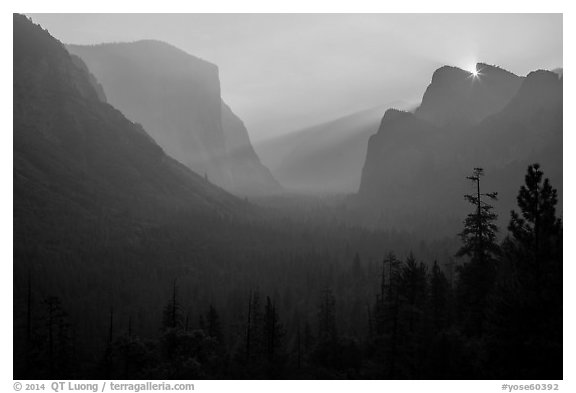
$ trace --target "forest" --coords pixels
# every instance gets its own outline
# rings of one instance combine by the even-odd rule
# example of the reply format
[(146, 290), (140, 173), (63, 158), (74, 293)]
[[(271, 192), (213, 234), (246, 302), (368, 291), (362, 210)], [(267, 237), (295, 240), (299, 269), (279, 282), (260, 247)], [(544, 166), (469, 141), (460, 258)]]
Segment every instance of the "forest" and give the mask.
[(15, 367), (16, 378), (217, 379), (303, 379), (314, 378), (441, 379), (522, 378), (562, 379), (562, 223), (556, 215), (557, 193), (537, 164), (529, 166), (507, 228), (496, 227), (497, 193), (481, 190), (482, 169), (476, 168), (466, 181), (473, 183), (475, 192), (465, 196), (470, 204), (470, 213), (464, 220), (459, 244), (421, 244), (414, 249), (407, 234), (381, 232), (351, 227), (327, 218), (313, 222), (300, 222), (284, 217), (265, 218), (249, 225), (224, 218), (199, 227), (182, 216), (180, 223), (144, 230), (140, 242), (114, 244), (116, 226), (104, 222), (90, 242), (78, 246), (94, 261), (81, 266), (66, 256), (51, 261), (51, 266), (34, 263), (34, 247), (29, 247), (21, 265), (15, 267), (15, 330), (16, 348), (20, 348)]
[[(420, 107), (413, 112), (388, 109), (379, 126), (357, 121), (344, 122), (376, 133), (366, 137), (367, 149), (363, 167), (358, 192), (296, 193), (283, 188), (253, 150), (246, 127), (222, 99), (217, 66), (159, 41), (68, 47), (24, 15), (14, 14), (13, 139), (13, 362), (15, 379), (515, 379), (563, 379), (562, 74), (539, 69), (524, 77), (484, 63), (474, 72), (446, 66), (436, 69)], [(338, 147), (322, 157), (301, 163), (322, 173), (338, 173), (330, 162), (342, 155)]]

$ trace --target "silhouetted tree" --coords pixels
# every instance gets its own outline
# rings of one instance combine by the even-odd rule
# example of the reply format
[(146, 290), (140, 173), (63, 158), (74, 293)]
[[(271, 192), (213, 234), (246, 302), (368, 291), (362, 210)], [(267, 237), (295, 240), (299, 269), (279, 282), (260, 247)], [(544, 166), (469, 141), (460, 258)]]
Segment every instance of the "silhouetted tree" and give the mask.
[(562, 379), (562, 227), (561, 220), (556, 217), (557, 192), (544, 177), (538, 163), (528, 167), (524, 185), (520, 189), (517, 200), (521, 212), (512, 211), (509, 228), (510, 234), (503, 243), (503, 266), (500, 270), (498, 285), (493, 303), (494, 312), (490, 315), (491, 331), (491, 369), (495, 378), (510, 376), (520, 379), (527, 378), (537, 374), (546, 378)]
[(321, 302), (320, 302), (318, 314), (318, 339), (324, 341), (328, 341), (336, 339), (337, 335), (335, 308), (336, 303), (335, 298), (331, 289), (325, 289), (322, 294)]
[(382, 262), (382, 266), (380, 276), (379, 294), (377, 296), (375, 308), (375, 331), (377, 335), (382, 335), (386, 330), (387, 321), (388, 322), (392, 321), (393, 313), (392, 306), (396, 299), (396, 293), (400, 276), (401, 261), (397, 258), (393, 252), (390, 252)]
[(303, 359), (302, 346), (301, 329), (300, 324), (298, 324), (297, 331), (296, 343), (297, 361), (297, 369), (300, 370), (302, 366), (302, 357)]
[(311, 350), (314, 344), (315, 340), (310, 323), (306, 319), (304, 326), (304, 333), (303, 342), (304, 354), (307, 355)]
[(55, 296), (49, 296), (44, 299), (45, 311), (45, 324), (47, 359), (49, 374), (50, 378), (56, 378), (60, 376), (65, 375), (69, 372), (71, 356), (71, 342), (69, 332), (69, 324), (67, 320), (67, 313), (63, 310), (60, 299)]
[(265, 318), (262, 310), (262, 306), (260, 300), (260, 295), (258, 290), (250, 291), (248, 306), (248, 314), (245, 338), (245, 347), (246, 357), (253, 360), (265, 354), (265, 345), (266, 341), (264, 333)]
[(408, 327), (411, 333), (415, 330), (415, 325), (422, 316), (424, 312), (425, 305), (427, 297), (427, 268), (423, 263), (417, 264), (414, 256), (411, 252), (402, 268), (400, 275), (400, 290), (407, 302), (408, 310)]
[(113, 342), (114, 326), (114, 309), (110, 308), (109, 318), (109, 322), (108, 335), (107, 344), (108, 348), (111, 348)]
[(248, 301), (248, 305), (246, 333), (246, 357), (248, 361), (250, 359), (251, 351), (251, 347), (252, 319), (252, 293), (250, 290)]
[(178, 300), (176, 280), (173, 280), (172, 291), (171, 297), (169, 303), (165, 306), (163, 314), (163, 329), (174, 329), (182, 327), (182, 317), (181, 306)]
[(481, 193), (481, 178), (484, 174), (482, 168), (475, 168), (473, 175), (468, 177), (476, 186), (476, 193), (465, 195), (465, 199), (474, 206), (475, 211), (467, 216), (464, 222), (464, 229), (459, 235), (463, 244), (456, 256), (467, 256), (471, 259), (459, 267), (458, 297), (459, 313), (461, 321), (466, 332), (472, 335), (481, 335), (483, 331), (488, 297), (494, 282), (496, 258), (500, 249), (496, 241), (496, 233), (498, 229), (495, 223), (497, 216), (493, 211), (493, 207), (484, 200), (497, 200), (497, 193)]
[(26, 341), (28, 347), (31, 344), (32, 336), (32, 277), (31, 272), (32, 271), (28, 270), (27, 294), (26, 302), (27, 304), (26, 321)]
[(265, 316), (265, 324), (264, 328), (267, 359), (271, 362), (274, 361), (279, 349), (281, 345), (280, 341), (283, 334), (275, 304), (271, 301), (270, 297), (266, 297)]
[(435, 260), (431, 271), (430, 286), (430, 310), (433, 327), (435, 331), (440, 331), (448, 327), (450, 323), (450, 284), (436, 261)]
[(355, 283), (359, 282), (364, 278), (364, 274), (361, 261), (360, 256), (357, 252), (353, 259), (352, 271), (353, 279)]
[(551, 256), (558, 256), (558, 241), (562, 227), (561, 220), (556, 217), (555, 208), (558, 201), (557, 192), (550, 184), (549, 179), (543, 179), (543, 174), (538, 163), (528, 167), (525, 183), (521, 188), (517, 198), (518, 206), (521, 211), (521, 215), (515, 211), (511, 211), (511, 220), (508, 228), (512, 236), (507, 243), (508, 250), (520, 254), (523, 260), (519, 268), (522, 275), (521, 279), (529, 282), (537, 291), (546, 280), (552, 269), (559, 267), (546, 265)]
[(473, 175), (466, 178), (470, 180), (476, 185), (476, 192), (473, 194), (466, 194), (465, 198), (470, 204), (474, 205), (475, 211), (467, 216), (464, 222), (464, 229), (459, 235), (463, 244), (456, 256), (468, 256), (482, 264), (497, 255), (499, 249), (496, 240), (497, 227), (494, 223), (498, 216), (493, 211), (493, 206), (487, 203), (486, 199), (493, 200), (497, 200), (497, 192), (485, 193), (481, 193), (481, 178), (484, 174), (483, 168), (474, 168)]
[(206, 335), (215, 339), (220, 343), (222, 343), (223, 336), (220, 322), (220, 318), (214, 306), (210, 304), (208, 311), (206, 315)]

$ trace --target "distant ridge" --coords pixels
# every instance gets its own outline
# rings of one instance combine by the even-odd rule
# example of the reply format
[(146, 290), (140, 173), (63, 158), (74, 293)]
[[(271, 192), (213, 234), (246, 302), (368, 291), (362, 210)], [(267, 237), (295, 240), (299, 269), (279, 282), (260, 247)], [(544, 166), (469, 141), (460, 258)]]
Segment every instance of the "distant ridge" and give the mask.
[(143, 40), (129, 43), (109, 43), (87, 46), (69, 45), (68, 50), (83, 59), (102, 85), (109, 101), (134, 121), (141, 123), (154, 139), (172, 156), (200, 175), (205, 176), (212, 182), (239, 196), (267, 195), (281, 192), (282, 188), (252, 149), (248, 133), (242, 122), (221, 99), (218, 67), (210, 62), (191, 55), (169, 44), (154, 40)]
[(501, 68), (478, 62), (476, 66), (478, 76), (456, 67), (445, 66), (438, 69), (433, 73), (432, 80), (425, 92), (420, 106), (416, 109), (415, 114), (419, 117), (438, 126), (458, 127), (476, 124), (489, 115), (497, 112), (503, 108), (506, 104), (516, 93), (522, 82), (522, 78)]
[(334, 120), (296, 131), (287, 135), (263, 142), (256, 147), (268, 164), (276, 178), (290, 191), (304, 194), (325, 193), (355, 193), (359, 187), (362, 168), (365, 159), (368, 140), (373, 133), (377, 131), (381, 118), (382, 112), (389, 106), (396, 106), (402, 108), (408, 108), (408, 104), (401, 102), (395, 102), (347, 115)]
[[(461, 197), (467, 190), (466, 177), (473, 167), (484, 167), (486, 174), (485, 184), (491, 190), (498, 191), (500, 197), (497, 205), (502, 225), (508, 220), (508, 213), (515, 204), (516, 193), (523, 180), (522, 175), (530, 163), (539, 162), (561, 195), (562, 185), (562, 80), (557, 73), (542, 70), (531, 72), (525, 77), (519, 77), (501, 68), (478, 63), (478, 76), (455, 67), (442, 67), (434, 72), (431, 83), (426, 90), (421, 106), (412, 113), (390, 110), (385, 113), (377, 133), (370, 138), (360, 186), (355, 200), (360, 209), (365, 209), (364, 223), (423, 232), (428, 236), (454, 235), (467, 208)], [(380, 210), (380, 215), (374, 215), (374, 209)], [(438, 228), (438, 222), (445, 223)]]
[(113, 228), (126, 230), (169, 214), (190, 215), (197, 217), (231, 216), (240, 214), (246, 206), (243, 202), (207, 181), (165, 154), (140, 125), (132, 123), (119, 111), (104, 101), (85, 65), (69, 54), (63, 45), (39, 26), (34, 24), (24, 16), (15, 14), (13, 18), (14, 26), (14, 187), (14, 227), (18, 238), (34, 241), (38, 248), (53, 241), (69, 241), (67, 249), (74, 249), (74, 242), (87, 241), (99, 220), (105, 219), (117, 223)]

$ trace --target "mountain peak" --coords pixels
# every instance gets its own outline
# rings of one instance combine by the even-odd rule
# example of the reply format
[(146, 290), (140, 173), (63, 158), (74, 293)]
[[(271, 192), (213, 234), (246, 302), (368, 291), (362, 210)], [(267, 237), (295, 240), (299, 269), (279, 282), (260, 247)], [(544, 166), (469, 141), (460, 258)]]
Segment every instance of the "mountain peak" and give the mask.
[(170, 73), (174, 75), (186, 75), (192, 72), (204, 74), (206, 78), (218, 78), (219, 71), (217, 65), (188, 53), (168, 43), (158, 40), (146, 39), (130, 42), (120, 42), (104, 43), (93, 45), (80, 45), (70, 44), (66, 46), (69, 51), (79, 56), (90, 66), (91, 61), (87, 60), (88, 57), (99, 56), (112, 56), (120, 58), (125, 63), (134, 63), (138, 65), (145, 65), (150, 73), (165, 72), (168, 67)]
[[(455, 80), (460, 80), (464, 78), (470, 79), (473, 74), (470, 70), (466, 70), (457, 66), (444, 65), (434, 71), (432, 78), (432, 83), (452, 82)], [(475, 66), (476, 71), (481, 75), (486, 75), (495, 76), (497, 75), (513, 77), (517, 77), (515, 74), (499, 66), (481, 62), (477, 62)]]
[(234, 212), (243, 202), (215, 186), (166, 155), (141, 126), (131, 122), (115, 107), (104, 102), (98, 94), (86, 64), (68, 53), (63, 45), (46, 31), (26, 18), (14, 15), (14, 74), (13, 79), (14, 101), (14, 169), (15, 189), (19, 190), (19, 203), (14, 209), (24, 212), (40, 200), (50, 226), (62, 217), (76, 217), (80, 223), (107, 211), (131, 212), (150, 219), (158, 217), (150, 214), (157, 206), (167, 213), (181, 209), (202, 216), (208, 207), (220, 212)]
[(546, 100), (547, 92), (555, 91), (562, 87), (562, 80), (557, 73), (546, 70), (539, 70), (528, 73), (520, 89), (520, 93), (525, 96), (532, 95), (530, 96), (536, 97), (540, 100)]
[(553, 72), (559, 76), (559, 78), (563, 78), (563, 68), (561, 67), (553, 69), (550, 71)]
[(267, 169), (261, 163), (251, 145), (246, 128), (242, 122), (222, 101), (219, 76), (217, 66), (193, 56), (165, 42), (153, 40), (142, 40), (137, 42), (103, 44), (95, 46), (69, 46), (70, 51), (82, 58), (101, 84), (111, 104), (117, 107), (129, 118), (141, 124), (167, 153), (200, 175), (205, 175), (215, 184), (241, 196), (277, 193), (279, 186)]
[(410, 113), (406, 111), (399, 110), (394, 108), (389, 108), (391, 109), (387, 109), (382, 119), (382, 122), (391, 122), (396, 121), (400, 119), (402, 119), (410, 115)]
[(417, 117), (439, 126), (461, 127), (467, 125), (476, 124), (488, 116), (501, 110), (511, 99), (515, 95), (521, 84), (522, 78), (502, 68), (484, 63), (476, 63), (477, 75), (457, 67), (449, 66), (440, 67), (433, 73), (432, 80), (425, 92), (420, 106), (415, 112)]
[(479, 72), (483, 72), (481, 71), (488, 72), (496, 72), (516, 76), (513, 73), (497, 65), (494, 65), (480, 62), (476, 64), (476, 70)]
[(530, 72), (526, 77), (525, 84), (540, 83), (556, 83), (559, 78), (558, 72), (550, 71), (541, 69), (534, 71)]
[(443, 83), (450, 80), (454, 78), (466, 78), (470, 76), (470, 72), (454, 66), (444, 65), (433, 72), (431, 84), (439, 83)]

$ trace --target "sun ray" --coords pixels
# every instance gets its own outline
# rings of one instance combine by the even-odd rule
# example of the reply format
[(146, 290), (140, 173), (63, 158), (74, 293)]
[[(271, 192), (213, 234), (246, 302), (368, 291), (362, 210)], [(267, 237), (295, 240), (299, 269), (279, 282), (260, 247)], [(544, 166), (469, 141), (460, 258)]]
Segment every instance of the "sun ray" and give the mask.
[(469, 78), (476, 79), (480, 77), (481, 75), (480, 70), (478, 70), (476, 62), (468, 67), (467, 67), (464, 69), (470, 73)]

